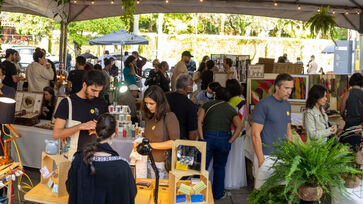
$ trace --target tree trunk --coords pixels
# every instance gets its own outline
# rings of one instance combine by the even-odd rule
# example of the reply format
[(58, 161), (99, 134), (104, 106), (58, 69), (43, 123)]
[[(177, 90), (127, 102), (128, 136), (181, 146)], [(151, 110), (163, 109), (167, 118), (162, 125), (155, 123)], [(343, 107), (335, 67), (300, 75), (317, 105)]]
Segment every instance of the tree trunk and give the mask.
[(74, 50), (75, 54), (76, 57), (81, 55), (81, 47), (78, 43), (74, 42), (73, 41), (74, 46)]

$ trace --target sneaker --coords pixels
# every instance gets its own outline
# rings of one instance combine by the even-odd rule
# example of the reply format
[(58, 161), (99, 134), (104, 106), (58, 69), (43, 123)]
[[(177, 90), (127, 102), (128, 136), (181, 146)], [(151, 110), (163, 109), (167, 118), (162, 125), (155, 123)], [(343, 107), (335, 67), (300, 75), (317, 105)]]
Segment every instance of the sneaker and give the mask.
[(227, 194), (224, 192), (222, 197), (215, 199), (213, 200), (217, 200), (215, 201), (220, 200), (221, 200), (227, 197)]

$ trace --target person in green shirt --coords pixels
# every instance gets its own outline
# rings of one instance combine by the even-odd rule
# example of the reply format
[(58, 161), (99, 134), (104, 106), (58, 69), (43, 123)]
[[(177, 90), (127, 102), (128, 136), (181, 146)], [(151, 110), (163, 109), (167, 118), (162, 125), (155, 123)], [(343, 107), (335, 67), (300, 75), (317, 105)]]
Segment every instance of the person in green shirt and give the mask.
[[(207, 157), (206, 166), (207, 170), (212, 157), (213, 159), (213, 171), (214, 171), (212, 188), (213, 196), (216, 200), (218, 200), (224, 197), (224, 190), (225, 168), (227, 161), (229, 152), (231, 148), (231, 145), (238, 136), (242, 129), (242, 124), (240, 119), (237, 114), (237, 111), (227, 102), (230, 98), (230, 94), (227, 89), (223, 87), (216, 88), (216, 100), (211, 101), (204, 104), (198, 113), (198, 132), (201, 139), (207, 142)], [(232, 123), (236, 127), (236, 131), (231, 135), (231, 127)]]

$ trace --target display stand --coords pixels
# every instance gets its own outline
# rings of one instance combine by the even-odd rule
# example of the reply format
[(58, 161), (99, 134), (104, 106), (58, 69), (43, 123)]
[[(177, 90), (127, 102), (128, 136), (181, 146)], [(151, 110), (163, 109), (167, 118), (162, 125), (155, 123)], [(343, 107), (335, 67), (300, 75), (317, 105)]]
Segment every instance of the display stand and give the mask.
[[(179, 194), (178, 189), (180, 189), (182, 183), (185, 185), (181, 180), (183, 177), (194, 176), (200, 176), (200, 182), (202, 182), (207, 186), (203, 190), (197, 193), (203, 195), (203, 201), (197, 203), (206, 204), (210, 199), (214, 199), (208, 195), (209, 188), (208, 181), (208, 171), (205, 170), (206, 160), (206, 142), (201, 142), (185, 140), (176, 140), (173, 144), (172, 149), (172, 153), (171, 170), (169, 173), (169, 203), (177, 203), (176, 198)], [(201, 154), (201, 161), (200, 170), (189, 170), (191, 169), (181, 170), (176, 168), (177, 160), (177, 149), (180, 145), (184, 146), (188, 146), (197, 148)], [(190, 204), (191, 197), (190, 195), (187, 195), (187, 200)], [(196, 193), (192, 187), (191, 194), (195, 194)]]
[[(61, 155), (50, 155), (42, 151), (42, 168), (45, 167), (51, 172), (56, 172), (45, 178), (42, 174), (40, 183), (32, 189), (27, 193), (25, 194), (24, 199), (29, 201), (43, 203), (68, 203), (68, 194), (66, 188), (66, 181), (70, 164), (70, 161)], [(53, 182), (53, 185), (49, 184)], [(57, 184), (57, 187), (53, 186)]]
[[(4, 178), (9, 175), (12, 175), (14, 170), (18, 168), (20, 165), (20, 163), (18, 162), (14, 162), (7, 165), (1, 165), (0, 168), (0, 178)], [(7, 197), (10, 201), (12, 192), (11, 190), (13, 187), (13, 180), (9, 180), (5, 182), (4, 182), (2, 186), (0, 188), (1, 189), (6, 187), (8, 189), (7, 193)]]

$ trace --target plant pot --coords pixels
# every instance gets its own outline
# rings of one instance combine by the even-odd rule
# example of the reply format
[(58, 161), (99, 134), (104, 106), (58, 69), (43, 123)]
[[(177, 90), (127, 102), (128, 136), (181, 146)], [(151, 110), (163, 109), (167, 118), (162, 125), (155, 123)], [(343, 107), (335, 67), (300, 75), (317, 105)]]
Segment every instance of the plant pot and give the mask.
[(299, 198), (305, 201), (316, 201), (320, 200), (323, 194), (323, 189), (318, 185), (319, 186), (314, 186), (306, 183), (301, 186), (300, 186), (298, 190), (298, 194)]
[(355, 162), (358, 164), (363, 165), (363, 152), (362, 151), (358, 151), (358, 152), (354, 154), (355, 158)]
[(345, 184), (344, 184), (346, 188), (355, 188), (359, 186), (360, 184), (360, 178), (358, 176), (354, 175), (353, 177), (344, 177)]

